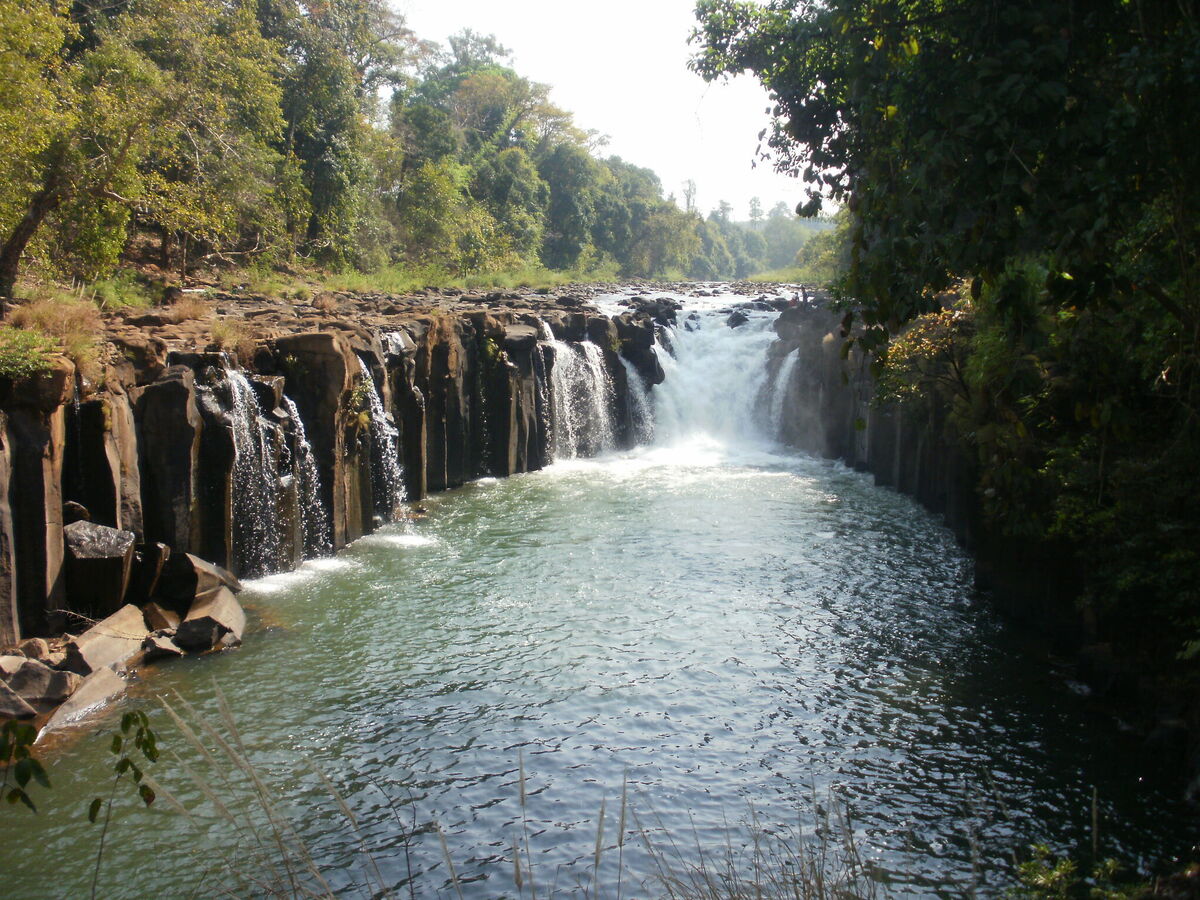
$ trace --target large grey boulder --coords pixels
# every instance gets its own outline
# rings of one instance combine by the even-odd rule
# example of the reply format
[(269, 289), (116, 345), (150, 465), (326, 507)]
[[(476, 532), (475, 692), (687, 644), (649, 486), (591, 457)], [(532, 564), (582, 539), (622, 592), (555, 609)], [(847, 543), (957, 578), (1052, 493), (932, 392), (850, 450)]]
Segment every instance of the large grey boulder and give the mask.
[(35, 717), (37, 713), (35, 709), (26, 702), (4, 682), (0, 681), (0, 719), (22, 719)]
[(174, 637), (174, 642), (183, 649), (194, 652), (201, 652), (212, 649), (219, 644), (228, 647), (240, 643), (246, 622), (244, 611), (234, 595), (227, 587), (221, 586), (197, 597), (184, 621), (180, 625)]
[(76, 691), (83, 679), (77, 673), (53, 669), (39, 661), (29, 659), (15, 673), (8, 678), (7, 686), (38, 712), (47, 712), (58, 706)]
[(157, 590), (159, 598), (165, 600), (171, 607), (182, 611), (187, 610), (197, 597), (223, 587), (234, 593), (240, 592), (243, 588), (239, 580), (226, 569), (188, 553), (172, 554), (163, 567)]
[(75, 693), (54, 712), (44, 727), (44, 731), (51, 731), (81, 719), (89, 712), (97, 708), (107, 705), (112, 698), (117, 696), (125, 690), (126, 682), (112, 667), (104, 666), (84, 678)]
[(69, 641), (64, 668), (82, 675), (87, 675), (106, 666), (125, 664), (139, 653), (142, 643), (149, 632), (140, 609), (132, 605), (126, 605), (79, 636)]
[(128, 590), (136, 540), (136, 534), (80, 519), (63, 528), (66, 551), (67, 592), (73, 609), (95, 616), (107, 615), (121, 606)]

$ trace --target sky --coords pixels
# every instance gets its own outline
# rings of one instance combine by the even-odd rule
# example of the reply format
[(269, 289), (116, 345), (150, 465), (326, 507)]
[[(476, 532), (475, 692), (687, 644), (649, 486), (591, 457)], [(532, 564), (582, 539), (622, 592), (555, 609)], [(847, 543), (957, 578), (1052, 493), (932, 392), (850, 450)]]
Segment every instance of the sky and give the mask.
[(754, 165), (759, 132), (769, 123), (767, 94), (752, 76), (744, 75), (725, 83), (708, 84), (686, 68), (693, 51), (686, 41), (695, 23), (692, 0), (609, 0), (585, 3), (578, 0), (390, 0), (419, 37), (445, 44), (447, 37), (468, 27), (481, 34), (492, 34), (513, 53), (512, 67), (525, 78), (552, 85), (551, 101), (574, 114), (577, 126), (607, 135), (610, 142), (600, 152), (655, 171), (663, 182), (664, 195), (675, 194), (682, 206), (683, 184), (690, 178), (697, 183), (697, 207), (705, 214), (723, 200), (733, 204), (735, 219), (747, 219), (750, 199), (757, 195), (766, 211), (782, 200), (792, 209), (803, 199), (802, 181), (776, 174), (769, 163)]

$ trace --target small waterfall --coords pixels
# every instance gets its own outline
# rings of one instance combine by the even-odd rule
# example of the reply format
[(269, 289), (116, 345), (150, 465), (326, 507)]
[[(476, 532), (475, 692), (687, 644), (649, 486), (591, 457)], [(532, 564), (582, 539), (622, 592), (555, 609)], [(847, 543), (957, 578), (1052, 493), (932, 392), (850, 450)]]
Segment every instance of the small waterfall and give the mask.
[(231, 393), (230, 415), (233, 433), (235, 456), (232, 474), (234, 545), (242, 574), (256, 576), (270, 573), (280, 564), (280, 531), (278, 525), (278, 505), (279, 481), (278, 460), (273, 444), (274, 428), (260, 417), (257, 395), (246, 377), (241, 371), (232, 370), (226, 373)]
[(329, 523), (322, 497), (319, 473), (311, 446), (307, 438), (304, 424), (294, 403), (289, 397), (283, 396), (283, 405), (293, 422), (296, 451), (295, 456), (295, 468), (298, 481), (303, 545), (305, 558), (332, 554)]
[(368, 366), (360, 357), (359, 364), (363, 382), (368, 387), (367, 398), (369, 403), (370, 429), (372, 449), (371, 461), (372, 483), (376, 499), (376, 510), (388, 520), (392, 519), (405, 500), (405, 491), (398, 447), (399, 432), (388, 418)]
[(654, 431), (654, 417), (650, 399), (644, 381), (634, 366), (623, 357), (619, 357), (625, 370), (628, 387), (628, 406), (630, 417), (630, 433), (634, 446), (652, 442)]
[(799, 347), (788, 353), (783, 359), (770, 386), (769, 401), (769, 422), (770, 436), (778, 440), (782, 434), (784, 406), (791, 388), (792, 375), (799, 359)]
[(713, 440), (725, 444), (755, 444), (774, 439), (774, 435), (763, 435), (759, 401), (767, 379), (767, 350), (775, 336), (770, 326), (773, 316), (752, 315), (741, 327), (731, 328), (726, 324), (728, 311), (705, 310), (688, 317), (689, 327), (666, 328), (663, 342), (670, 352), (659, 351), (659, 358), (666, 375), (665, 381), (654, 388), (655, 444), (669, 446), (695, 439)]
[(586, 340), (573, 344), (556, 340), (547, 325), (541, 322), (542, 337), (554, 352), (550, 377), (551, 431), (550, 456), (554, 461), (594, 455), (614, 449), (616, 431), (613, 419), (614, 391), (601, 348)]

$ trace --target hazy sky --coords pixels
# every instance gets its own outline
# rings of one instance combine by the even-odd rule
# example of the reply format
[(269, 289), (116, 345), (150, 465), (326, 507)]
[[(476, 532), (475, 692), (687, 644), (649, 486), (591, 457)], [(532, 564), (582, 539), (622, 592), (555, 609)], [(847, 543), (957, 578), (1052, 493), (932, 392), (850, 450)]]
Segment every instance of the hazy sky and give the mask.
[(390, 0), (420, 37), (442, 42), (465, 27), (494, 36), (513, 53), (513, 66), (520, 75), (553, 86), (551, 101), (574, 113), (577, 125), (609, 135), (610, 142), (602, 152), (657, 171), (666, 194), (675, 193), (682, 203), (682, 183), (689, 178), (697, 181), (699, 210), (707, 212), (723, 199), (733, 204), (735, 218), (746, 219), (750, 197), (759, 196), (766, 210), (782, 199), (792, 208), (803, 198), (802, 182), (776, 174), (768, 163), (752, 168), (759, 133), (768, 123), (766, 94), (751, 76), (742, 76), (726, 84), (707, 84), (686, 68), (691, 52), (686, 40), (694, 24), (693, 0), (611, 0), (585, 3), (578, 0)]

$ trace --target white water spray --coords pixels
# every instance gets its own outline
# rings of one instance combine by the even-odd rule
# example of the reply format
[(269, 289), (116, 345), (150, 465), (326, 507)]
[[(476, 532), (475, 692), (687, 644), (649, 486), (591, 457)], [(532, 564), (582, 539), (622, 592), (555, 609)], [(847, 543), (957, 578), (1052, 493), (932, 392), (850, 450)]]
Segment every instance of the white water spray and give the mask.
[(573, 344), (556, 340), (548, 326), (541, 322), (542, 339), (552, 350), (550, 381), (551, 432), (550, 455), (555, 461), (596, 455), (614, 449), (616, 431), (613, 419), (614, 388), (600, 347), (586, 340)]
[(673, 353), (658, 349), (659, 358), (666, 375), (665, 381), (653, 390), (655, 428), (654, 443), (658, 446), (676, 446), (699, 440), (728, 445), (759, 445), (775, 436), (763, 434), (757, 409), (759, 396), (767, 379), (767, 349), (775, 335), (771, 329), (772, 315), (753, 314), (741, 327), (731, 328), (726, 324), (727, 313), (704, 311), (690, 314), (685, 326), (670, 328), (668, 336)]
[(278, 502), (279, 480), (278, 461), (272, 439), (274, 428), (260, 418), (258, 400), (252, 385), (241, 371), (232, 370), (227, 373), (231, 394), (230, 414), (235, 450), (235, 457), (232, 474), (234, 545), (243, 574), (254, 576), (268, 574), (278, 568), (280, 553), (280, 530), (278, 526)]
[(372, 448), (371, 468), (373, 485), (376, 495), (377, 509), (389, 519), (393, 518), (405, 499), (403, 476), (399, 458), (398, 442), (399, 432), (389, 420), (369, 369), (364, 361), (359, 357), (360, 372), (367, 390)]
[(769, 415), (768, 426), (770, 430), (769, 436), (777, 440), (781, 438), (783, 423), (784, 407), (791, 390), (792, 375), (799, 359), (799, 347), (788, 353), (781, 362), (771, 383), (769, 394)]
[(283, 396), (283, 406), (293, 421), (296, 452), (295, 466), (298, 483), (298, 501), (300, 505), (300, 522), (302, 530), (302, 542), (305, 557), (326, 556), (333, 552), (329, 532), (329, 524), (322, 498), (319, 474), (311, 445), (307, 438), (305, 428), (296, 406), (289, 397)]

